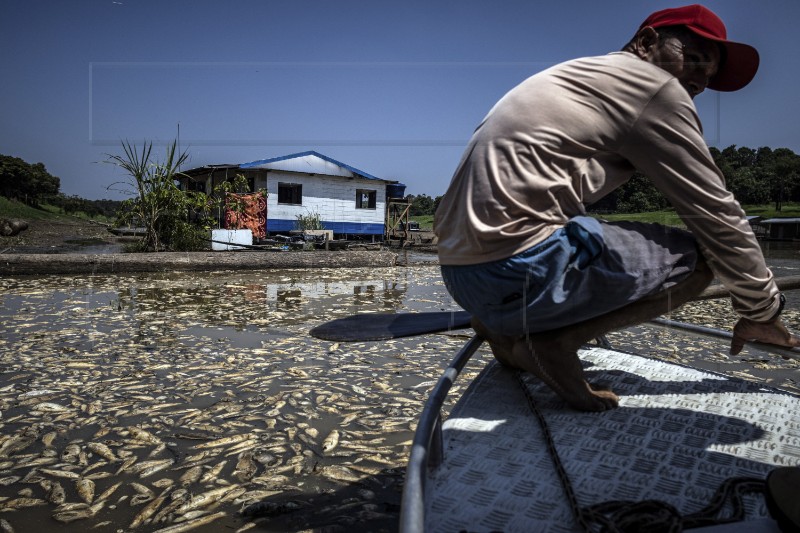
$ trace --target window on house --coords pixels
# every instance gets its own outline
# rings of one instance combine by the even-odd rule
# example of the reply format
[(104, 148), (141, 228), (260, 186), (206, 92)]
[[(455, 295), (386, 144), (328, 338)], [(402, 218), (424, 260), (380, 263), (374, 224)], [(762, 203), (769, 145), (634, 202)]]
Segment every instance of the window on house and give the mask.
[(187, 190), (190, 191), (201, 192), (206, 193), (206, 185), (205, 180), (196, 180), (190, 177), (187, 182)]
[(278, 183), (278, 204), (289, 204), (302, 205), (302, 184), (282, 183)]
[(356, 192), (356, 209), (376, 209), (376, 199), (377, 195), (375, 190), (358, 189)]

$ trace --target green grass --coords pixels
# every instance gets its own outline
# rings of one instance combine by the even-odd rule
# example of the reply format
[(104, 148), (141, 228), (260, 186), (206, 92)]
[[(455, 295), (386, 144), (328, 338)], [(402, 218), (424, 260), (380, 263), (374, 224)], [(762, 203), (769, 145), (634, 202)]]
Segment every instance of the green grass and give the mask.
[(777, 218), (781, 217), (786, 218), (793, 218), (800, 217), (800, 204), (796, 203), (783, 203), (781, 211), (776, 211), (774, 203), (769, 205), (747, 206), (743, 206), (747, 215), (757, 216), (761, 216), (765, 218)]
[[(663, 211), (623, 214), (613, 213), (615, 214), (593, 215), (610, 221), (625, 220), (644, 222), (651, 222), (680, 227), (686, 227), (673, 210), (665, 210)], [(784, 203), (782, 207), (781, 211), (777, 211), (774, 204), (749, 206), (742, 206), (748, 216), (760, 216), (764, 218), (793, 218), (800, 217), (800, 204), (796, 203)]]
[[(595, 217), (611, 221), (628, 220), (649, 223), (656, 223), (685, 228), (685, 226), (673, 209), (660, 211), (636, 213), (590, 214)], [(800, 203), (783, 203), (781, 211), (775, 210), (775, 204), (748, 206), (742, 206), (748, 216), (760, 216), (766, 218), (775, 218), (800, 217)], [(421, 231), (432, 231), (433, 221), (433, 215), (409, 216), (409, 220), (419, 222)]]
[[(655, 222), (667, 225), (682, 226), (683, 224), (677, 216), (674, 211), (660, 211), (656, 212), (651, 212), (628, 214), (615, 214), (593, 215), (603, 219), (612, 221), (621, 220), (628, 220), (646, 222)], [(419, 222), (421, 231), (431, 231), (433, 226), (433, 215), (422, 215), (420, 216), (410, 216), (408, 220)]]
[(10, 218), (33, 219), (48, 219), (57, 218), (59, 215), (47, 210), (34, 208), (25, 204), (0, 196), (0, 217)]
[(409, 221), (414, 221), (418, 222), (420, 226), (420, 230), (425, 231), (431, 231), (433, 226), (433, 221), (434, 215), (421, 215), (419, 216), (409, 216)]
[(81, 219), (109, 223), (113, 221), (104, 216), (90, 217), (83, 212), (79, 212), (68, 215), (61, 212), (60, 208), (50, 205), (44, 204), (39, 208), (35, 208), (19, 202), (0, 196), (0, 217), (5, 218), (19, 218), (25, 220), (59, 220), (79, 218)]
[(605, 220), (612, 221), (631, 221), (649, 223), (657, 223), (670, 226), (686, 227), (675, 212), (670, 210), (659, 211), (636, 213), (630, 213), (594, 214), (589, 215)]

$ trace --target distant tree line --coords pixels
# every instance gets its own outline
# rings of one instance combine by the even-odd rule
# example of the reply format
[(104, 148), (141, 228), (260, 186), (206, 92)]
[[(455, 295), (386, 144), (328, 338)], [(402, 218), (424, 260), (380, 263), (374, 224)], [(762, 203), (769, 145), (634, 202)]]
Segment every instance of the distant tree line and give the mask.
[[(782, 204), (788, 202), (800, 202), (800, 157), (788, 148), (773, 149), (766, 147), (755, 149), (733, 145), (721, 150), (711, 146), (710, 152), (724, 176), (727, 187), (742, 205), (761, 205), (774, 203), (776, 210), (780, 211)], [(663, 210), (669, 207), (669, 203), (644, 174), (637, 171), (627, 183), (590, 207), (589, 211), (599, 213), (631, 213)], [(433, 215), (441, 200), (441, 195), (434, 198), (423, 194), (406, 196), (411, 201), (410, 216)]]
[[(800, 157), (788, 148), (773, 149), (766, 147), (755, 149), (732, 145), (722, 150), (711, 146), (710, 151), (726, 182), (727, 189), (732, 192), (738, 201), (744, 205), (760, 205), (774, 203), (776, 210), (780, 211), (784, 202), (800, 202)], [(594, 212), (613, 212), (626, 213), (656, 211), (669, 207), (669, 203), (646, 176), (637, 172), (630, 181), (588, 209)]]
[(36, 208), (46, 204), (60, 208), (65, 214), (72, 214), (82, 212), (91, 217), (102, 215), (108, 217), (114, 217), (122, 202), (113, 200), (89, 200), (74, 196), (67, 196), (60, 192), (60, 179), (47, 171), (43, 163), (30, 164), (19, 158), (0, 154), (0, 196), (19, 201)]
[(19, 158), (0, 154), (0, 195), (23, 202), (32, 206), (38, 206), (46, 199), (59, 193), (60, 179), (50, 174), (42, 163), (30, 164)]
[(123, 202), (119, 201), (106, 199), (100, 200), (87, 200), (74, 195), (68, 197), (60, 193), (48, 199), (47, 203), (60, 208), (66, 214), (84, 213), (92, 218), (99, 216), (104, 216), (110, 218), (115, 218)]
[(410, 201), (411, 205), (409, 209), (409, 215), (414, 216), (433, 215), (443, 196), (437, 196), (435, 199), (425, 194), (419, 195), (407, 195), (405, 200)]

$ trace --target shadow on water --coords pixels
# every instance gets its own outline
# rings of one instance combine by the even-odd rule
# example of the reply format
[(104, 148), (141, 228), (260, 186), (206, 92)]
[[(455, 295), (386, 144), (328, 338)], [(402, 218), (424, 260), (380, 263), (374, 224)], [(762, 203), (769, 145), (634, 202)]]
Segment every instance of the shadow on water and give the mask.
[(335, 533), (348, 531), (369, 532), (397, 532), (404, 474), (402, 469), (386, 469), (379, 473), (368, 476), (335, 490), (327, 490), (314, 495), (288, 493), (265, 498), (243, 507), (240, 511), (242, 518), (257, 524), (252, 531), (277, 532), (312, 530), (317, 533)]

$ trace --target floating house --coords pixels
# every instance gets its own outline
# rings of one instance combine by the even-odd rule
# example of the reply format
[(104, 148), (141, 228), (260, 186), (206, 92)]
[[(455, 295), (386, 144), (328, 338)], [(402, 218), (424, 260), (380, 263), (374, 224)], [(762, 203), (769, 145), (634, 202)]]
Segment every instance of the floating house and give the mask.
[(318, 216), (323, 227), (338, 236), (384, 237), (387, 226), (387, 202), (404, 197), (405, 186), (396, 181), (382, 179), (314, 151), (308, 151), (289, 155), (239, 164), (208, 165), (184, 171), (180, 181), (184, 190), (199, 190), (209, 194), (222, 182), (234, 179), (238, 173), (247, 178), (252, 191), (267, 190), (266, 232), (270, 234), (287, 233), (298, 228), (298, 217)]
[(800, 218), (794, 218), (788, 217), (786, 218), (773, 218), (760, 220), (758, 224), (760, 227), (756, 234), (757, 236), (761, 235), (763, 239), (774, 240), (779, 240), (784, 241), (800, 239)]

